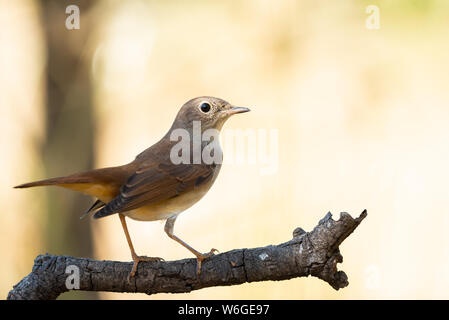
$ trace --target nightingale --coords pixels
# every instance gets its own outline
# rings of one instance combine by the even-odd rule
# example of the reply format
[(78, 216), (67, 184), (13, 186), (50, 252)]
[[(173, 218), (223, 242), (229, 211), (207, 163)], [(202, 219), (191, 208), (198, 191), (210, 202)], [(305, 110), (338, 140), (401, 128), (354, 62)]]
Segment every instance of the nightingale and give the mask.
[[(213, 255), (217, 250), (212, 248), (206, 255), (196, 250), (174, 234), (174, 224), (179, 214), (193, 205), (205, 195), (216, 179), (221, 167), (221, 161), (207, 161), (201, 157), (207, 147), (214, 159), (222, 157), (218, 136), (203, 140), (202, 136), (207, 132), (219, 132), (226, 120), (234, 114), (248, 112), (248, 108), (234, 106), (219, 98), (204, 96), (189, 100), (180, 109), (169, 131), (156, 143), (142, 152), (131, 162), (121, 166), (102, 168), (70, 175), (27, 183), (16, 186), (15, 188), (23, 188), (54, 185), (66, 188), (92, 196), (98, 200), (83, 214), (93, 213), (95, 219), (118, 214), (126, 238), (130, 249), (133, 265), (130, 275), (132, 278), (136, 273), (140, 261), (159, 261), (164, 259), (157, 257), (138, 256), (135, 252), (127, 226), (126, 217), (141, 221), (166, 220), (164, 229), (167, 235), (193, 253), (197, 259), (197, 273), (200, 274), (202, 261)], [(179, 161), (179, 152), (187, 154)], [(213, 141), (215, 148), (210, 148)]]

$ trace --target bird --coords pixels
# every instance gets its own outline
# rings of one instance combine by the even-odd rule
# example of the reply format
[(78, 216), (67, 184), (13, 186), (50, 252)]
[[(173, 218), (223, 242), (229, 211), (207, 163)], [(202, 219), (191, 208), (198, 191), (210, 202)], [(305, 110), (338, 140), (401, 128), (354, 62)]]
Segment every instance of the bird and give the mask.
[(25, 188), (39, 186), (57, 186), (73, 190), (93, 197), (97, 199), (94, 203), (83, 215), (91, 214), (96, 219), (118, 214), (131, 254), (133, 264), (129, 277), (134, 277), (138, 269), (139, 262), (165, 260), (159, 257), (140, 256), (136, 254), (127, 226), (126, 218), (141, 221), (166, 220), (164, 230), (169, 237), (179, 243), (196, 256), (197, 262), (197, 274), (200, 275), (202, 262), (217, 252), (213, 247), (206, 255), (196, 250), (174, 234), (174, 225), (178, 215), (200, 200), (209, 190), (215, 181), (221, 168), (222, 150), (219, 142), (218, 135), (224, 124), (232, 115), (250, 111), (250, 108), (234, 106), (222, 99), (209, 96), (200, 96), (187, 101), (179, 110), (169, 130), (159, 141), (136, 156), (134, 160), (127, 164), (119, 166), (102, 168), (70, 175), (31, 182), (15, 186), (15, 188)]

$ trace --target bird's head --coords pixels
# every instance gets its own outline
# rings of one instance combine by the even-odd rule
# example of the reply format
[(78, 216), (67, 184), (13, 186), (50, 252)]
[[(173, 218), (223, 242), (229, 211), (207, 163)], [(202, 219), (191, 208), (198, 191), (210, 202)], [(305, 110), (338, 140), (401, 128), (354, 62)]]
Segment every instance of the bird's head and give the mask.
[(243, 107), (234, 106), (222, 99), (208, 96), (201, 97), (198, 97), (190, 100), (184, 104), (178, 113), (171, 129), (180, 128), (191, 128), (194, 121), (199, 121), (201, 124), (201, 130), (204, 131), (208, 129), (215, 129), (220, 130), (227, 119), (234, 114), (248, 112), (250, 109)]

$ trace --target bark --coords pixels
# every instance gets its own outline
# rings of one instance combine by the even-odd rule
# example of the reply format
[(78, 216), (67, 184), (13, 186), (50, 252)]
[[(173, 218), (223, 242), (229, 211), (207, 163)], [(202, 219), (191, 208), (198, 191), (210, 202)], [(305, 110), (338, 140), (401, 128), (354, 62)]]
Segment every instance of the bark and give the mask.
[(337, 263), (344, 261), (338, 247), (355, 229), (367, 215), (366, 210), (355, 220), (348, 213), (341, 213), (339, 221), (333, 220), (329, 212), (310, 233), (300, 228), (294, 230), (292, 239), (282, 244), (248, 249), (238, 249), (215, 255), (203, 262), (201, 274), (196, 274), (196, 259), (187, 259), (164, 262), (140, 262), (135, 278), (127, 279), (132, 267), (132, 262), (102, 261), (85, 258), (78, 258), (67, 256), (39, 255), (35, 260), (32, 272), (18, 283), (8, 294), (8, 299), (55, 299), (61, 294), (69, 290), (65, 284), (71, 273), (69, 266), (76, 266), (79, 270), (79, 290), (142, 293), (150, 294), (161, 293), (183, 293), (208, 287), (235, 285), (247, 282), (274, 280), (284, 280), (297, 277), (315, 276), (325, 281), (336, 290), (348, 286), (348, 279), (345, 273), (337, 270)]

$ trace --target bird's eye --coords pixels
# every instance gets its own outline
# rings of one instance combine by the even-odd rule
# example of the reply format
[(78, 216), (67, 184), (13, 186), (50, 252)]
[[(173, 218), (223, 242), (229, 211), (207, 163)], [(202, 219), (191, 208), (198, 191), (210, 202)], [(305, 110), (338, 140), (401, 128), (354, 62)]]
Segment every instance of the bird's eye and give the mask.
[(205, 113), (209, 112), (211, 108), (210, 104), (206, 102), (205, 102), (201, 104), (200, 107), (201, 111)]

